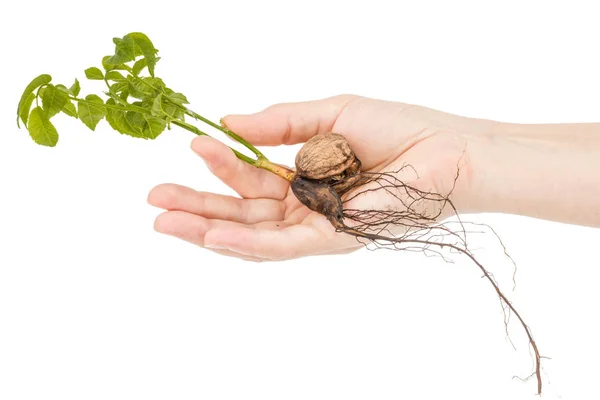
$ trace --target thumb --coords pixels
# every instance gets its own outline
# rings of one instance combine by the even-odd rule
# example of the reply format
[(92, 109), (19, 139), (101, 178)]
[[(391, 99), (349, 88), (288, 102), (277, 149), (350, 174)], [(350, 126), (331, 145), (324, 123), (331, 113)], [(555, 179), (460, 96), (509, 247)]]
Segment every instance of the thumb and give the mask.
[(352, 101), (359, 97), (352, 95), (340, 95), (319, 100), (291, 103), (285, 103), (273, 105), (258, 113), (246, 115), (229, 115), (221, 119), (222, 124), (254, 145), (279, 145), (284, 144), (288, 145), (306, 142), (310, 138), (317, 134), (331, 131), (342, 110)]

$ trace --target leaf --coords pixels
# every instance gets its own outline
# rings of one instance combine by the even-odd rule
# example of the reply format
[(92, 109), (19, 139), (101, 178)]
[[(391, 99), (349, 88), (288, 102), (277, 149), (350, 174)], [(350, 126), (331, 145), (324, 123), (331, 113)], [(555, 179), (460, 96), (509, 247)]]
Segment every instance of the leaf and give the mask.
[(102, 64), (103, 68), (107, 71), (116, 70), (128, 70), (129, 67), (123, 64), (111, 64), (108, 62), (111, 58), (113, 56), (104, 56), (102, 60)]
[(106, 79), (108, 80), (119, 81), (123, 81), (127, 79), (119, 72), (114, 70), (113, 70), (106, 73)]
[(154, 139), (162, 133), (166, 127), (166, 122), (164, 119), (158, 118), (145, 114), (144, 117), (147, 123), (146, 127), (143, 132), (145, 138)]
[(78, 107), (78, 111), (79, 119), (87, 126), (93, 131), (100, 120), (102, 120), (107, 113), (107, 110), (102, 99), (96, 95), (91, 94), (85, 97), (86, 102), (79, 102)]
[(138, 99), (145, 100), (149, 98), (153, 98), (163, 91), (165, 87), (165, 85), (162, 79), (149, 77), (139, 78), (131, 76), (128, 76), (129, 85), (130, 91), (130, 95)]
[(179, 105), (188, 104), (189, 104), (189, 102), (186, 97), (186, 96), (181, 93), (171, 93), (173, 94), (169, 94), (168, 99)]
[[(119, 110), (112, 107), (107, 109), (106, 119), (112, 128), (120, 133), (135, 137), (142, 137), (142, 129), (137, 130), (128, 123), (126, 116), (126, 109)], [(105, 104), (117, 107), (121, 107), (116, 105), (114, 99), (109, 99)]]
[(141, 71), (147, 66), (147, 60), (144, 58), (142, 58), (137, 61), (134, 64), (132, 68), (132, 74), (136, 76), (138, 76)]
[(55, 86), (57, 90), (58, 89), (68, 94), (71, 94), (70, 90), (64, 85), (60, 84), (55, 85)]
[(129, 90), (128, 88), (126, 89), (121, 91), (120, 95), (119, 96), (122, 100), (127, 101), (129, 96)]
[(133, 32), (126, 35), (122, 38), (114, 38), (113, 41), (115, 44), (115, 54), (112, 56), (106, 59), (106, 63), (115, 65), (129, 62), (134, 60), (138, 56), (143, 55), (150, 74), (153, 78), (154, 74), (154, 67), (157, 61), (157, 52), (149, 38), (144, 34), (140, 32)]
[(58, 143), (58, 134), (56, 129), (45, 114), (42, 108), (38, 106), (33, 109), (29, 117), (29, 123), (28, 128), (30, 135), (34, 141), (38, 144), (53, 147)]
[(68, 96), (66, 92), (57, 88), (53, 84), (48, 84), (46, 87), (42, 97), (42, 101), (43, 109), (47, 117), (50, 118), (52, 117), (61, 111), (68, 100)]
[(143, 132), (146, 126), (146, 121), (142, 113), (131, 111), (126, 111), (126, 120), (131, 127), (134, 131), (138, 132), (139, 137), (143, 137)]
[(172, 104), (162, 106), (165, 108), (163, 108), (166, 114), (173, 117), (175, 119), (179, 119), (183, 121), (185, 120), (185, 115), (184, 111), (180, 108)]
[(134, 42), (136, 46), (140, 49), (143, 55), (147, 62), (147, 67), (149, 72), (152, 77), (154, 77), (154, 68), (156, 64), (157, 60), (156, 55), (158, 51), (148, 37), (144, 34), (140, 32), (134, 32), (125, 36), (131, 38)]
[(103, 80), (104, 76), (102, 72), (99, 68), (95, 67), (91, 67), (87, 69), (86, 68), (85, 73), (86, 77), (91, 80)]
[(151, 109), (151, 112), (153, 116), (161, 117), (162, 116), (166, 114), (163, 110), (162, 105), (162, 93), (155, 98)]
[[(33, 79), (27, 86), (24, 91), (19, 102), (17, 112), (17, 124), (20, 128), (19, 121), (20, 117), (23, 121), (25, 125), (28, 117), (22, 118), (22, 114), (26, 112), (21, 110), (27, 109), (27, 114), (31, 105), (31, 101), (29, 101), (30, 94), (34, 93), (34, 90), (41, 86), (49, 83), (52, 79), (50, 75), (46, 74), (42, 74)], [(27, 102), (28, 102), (29, 106), (27, 108)]]
[(184, 111), (178, 106), (170, 102), (165, 102), (161, 93), (154, 100), (151, 110), (152, 115), (156, 117), (166, 117), (168, 123), (172, 119), (177, 119), (184, 120)]
[[(35, 94), (34, 93), (30, 93), (28, 97), (20, 106), (20, 113), (19, 115), (26, 127), (29, 114), (32, 103), (35, 98)], [(18, 123), (18, 118), (17, 121)]]
[(77, 118), (77, 111), (74, 105), (74, 104), (69, 101), (67, 101), (67, 102), (64, 106), (61, 111), (67, 115), (72, 117)]
[(110, 86), (110, 90), (113, 92), (118, 94), (124, 90), (129, 88), (129, 82), (125, 81), (121, 81), (115, 83)]
[(115, 54), (107, 58), (105, 62), (107, 64), (117, 65), (126, 63), (135, 60), (135, 44), (133, 40), (126, 35), (123, 39), (119, 38), (113, 38), (113, 42), (115, 43)]
[(76, 78), (74, 83), (69, 89), (73, 96), (77, 97), (79, 95), (80, 91), (80, 84), (78, 80)]

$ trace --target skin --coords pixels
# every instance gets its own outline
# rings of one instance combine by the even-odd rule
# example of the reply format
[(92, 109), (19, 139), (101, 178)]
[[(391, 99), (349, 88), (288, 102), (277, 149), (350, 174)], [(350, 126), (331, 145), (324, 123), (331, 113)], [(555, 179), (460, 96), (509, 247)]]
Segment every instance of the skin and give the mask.
[[(302, 143), (318, 133), (331, 131), (345, 135), (366, 171), (391, 171), (409, 163), (417, 172), (405, 170), (398, 178), (420, 189), (449, 194), (459, 213), (495, 212), (517, 214), (567, 223), (600, 227), (600, 177), (600, 124), (524, 125), (461, 117), (419, 106), (348, 95), (342, 95), (315, 101), (274, 105), (256, 114), (226, 116), (223, 121), (229, 128), (257, 146), (275, 146)], [(355, 238), (336, 232), (325, 217), (302, 206), (291, 192), (289, 183), (267, 171), (255, 168), (237, 159), (225, 145), (208, 137), (196, 137), (190, 146), (206, 163), (210, 171), (239, 194), (240, 198), (200, 191), (174, 184), (162, 184), (152, 189), (148, 198), (149, 204), (167, 210), (155, 220), (155, 230), (225, 255), (255, 261), (283, 260), (312, 255), (349, 253), (362, 247)], [(394, 205), (388, 195), (371, 194), (352, 201), (349, 207), (383, 209)], [(455, 183), (457, 167), (461, 173)]]

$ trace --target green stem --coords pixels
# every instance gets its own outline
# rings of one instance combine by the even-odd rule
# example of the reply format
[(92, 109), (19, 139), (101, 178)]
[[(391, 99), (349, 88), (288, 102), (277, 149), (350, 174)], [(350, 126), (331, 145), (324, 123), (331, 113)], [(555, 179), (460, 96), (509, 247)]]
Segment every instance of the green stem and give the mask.
[[(217, 124), (209, 120), (179, 104), (170, 99), (167, 94), (163, 92), (164, 96), (172, 103), (181, 108), (186, 114), (207, 124), (219, 130), (247, 148), (257, 156), (257, 159), (251, 158), (231, 147), (227, 146), (235, 155), (239, 159), (251, 165), (271, 172), (286, 180), (291, 182), (295, 174), (293, 171), (286, 167), (271, 162), (257, 149), (247, 141), (225, 127)], [(120, 98), (117, 94), (112, 91), (106, 78), (104, 79), (109, 91), (110, 97), (123, 106), (121, 107), (104, 103), (104, 107), (114, 109), (120, 111), (133, 111), (148, 115), (152, 115), (147, 109), (131, 104)], [(187, 130), (200, 136), (211, 136), (192, 125), (180, 119), (171, 119), (170, 122), (175, 125)], [(69, 96), (69, 99), (86, 104), (96, 104), (89, 101)], [(146, 82), (142, 79), (135, 77), (155, 90), (153, 86)]]
[[(267, 159), (258, 149), (241, 137), (230, 130), (228, 128), (215, 123), (208, 119), (172, 100), (169, 96), (164, 90), (160, 90), (155, 87), (138, 76), (132, 75), (136, 79), (156, 91), (160, 91), (166, 99), (176, 106), (180, 108), (188, 115), (209, 125), (218, 130), (222, 132), (247, 148), (251, 151), (256, 155), (258, 159)], [(108, 82), (105, 83), (108, 85)]]
[(255, 154), (259, 159), (266, 158), (258, 149), (241, 137), (230, 130), (228, 128), (215, 123), (205, 118), (193, 111), (185, 107), (183, 107), (186, 114), (207, 124), (219, 130), (236, 141), (243, 145)]
[[(273, 163), (264, 157), (255, 160), (245, 155), (230, 147), (229, 147), (233, 152), (237, 158), (245, 162), (258, 168), (264, 169), (290, 182), (292, 181), (295, 175), (294, 171), (284, 166)], [(192, 125), (180, 120), (173, 120), (172, 123), (195, 134), (209, 136), (209, 135)]]
[[(171, 123), (196, 134), (200, 136), (211, 136), (196, 127), (183, 121), (179, 120), (172, 120)], [(239, 159), (251, 165), (256, 166), (258, 160), (255, 160), (232, 148), (228, 146), (236, 156)]]
[[(147, 110), (141, 107), (124, 102), (127, 108), (126, 110), (122, 107), (117, 106), (104, 103), (103, 105), (104, 107), (114, 109), (119, 111), (132, 111), (139, 112), (145, 114), (150, 114)], [(95, 103), (84, 99), (80, 99), (76, 97), (72, 96), (69, 96), (69, 99), (80, 103), (93, 105), (98, 106), (98, 103)]]

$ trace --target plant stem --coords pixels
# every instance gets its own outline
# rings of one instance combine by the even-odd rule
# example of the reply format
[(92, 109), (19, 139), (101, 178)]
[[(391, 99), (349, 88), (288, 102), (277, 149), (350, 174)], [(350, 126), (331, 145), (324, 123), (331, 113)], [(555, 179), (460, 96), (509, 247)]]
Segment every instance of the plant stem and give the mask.
[[(184, 107), (170, 100), (167, 94), (163, 92), (163, 95), (174, 104), (182, 108), (186, 114), (211, 126), (219, 130), (247, 148), (257, 156), (257, 159), (251, 158), (231, 147), (227, 146), (235, 155), (239, 159), (251, 165), (268, 171), (290, 182), (291, 182), (294, 176), (295, 172), (287, 167), (273, 163), (250, 143), (224, 126), (219, 125)], [(104, 107), (118, 110), (119, 111), (133, 111), (145, 114), (150, 115), (147, 109), (131, 104), (121, 98), (111, 90), (108, 80), (104, 79), (112, 98), (123, 106), (121, 107), (114, 105), (104, 104)], [(180, 119), (171, 119), (170, 122), (199, 136), (210, 136), (205, 132), (194, 126)], [(87, 100), (69, 96), (69, 99), (86, 104), (95, 104)], [(136, 78), (152, 88), (152, 85), (137, 77)]]
[[(202, 131), (196, 127), (180, 120), (172, 120), (171, 123), (196, 134), (200, 136), (209, 136), (208, 134)], [(255, 165), (256, 162), (257, 161), (228, 146), (236, 156), (238, 158), (243, 161), (252, 165)]]
[[(281, 165), (273, 163), (263, 156), (256, 159), (253, 159), (234, 149), (228, 146), (236, 156), (239, 159), (255, 167), (266, 170), (290, 182), (291, 182), (295, 174), (293, 170)], [(170, 122), (197, 135), (202, 136), (210, 136), (196, 127), (180, 120), (173, 120)]]
[(290, 182), (292, 181), (295, 175), (295, 172), (287, 167), (277, 164), (273, 163), (266, 158), (263, 157), (256, 160), (254, 166), (259, 168), (264, 169), (275, 174), (280, 177)]
[[(258, 159), (267, 159), (258, 149), (241, 137), (222, 125), (217, 124), (171, 99), (167, 93), (163, 90), (158, 89), (143, 79), (132, 74), (134, 78), (156, 91), (162, 92), (164, 98), (166, 99), (176, 106), (180, 108), (188, 115), (207, 124), (216, 129), (222, 132), (247, 148), (255, 154)], [(105, 78), (106, 85), (110, 87), (106, 79)]]
[(255, 154), (259, 159), (266, 158), (258, 149), (241, 137), (230, 130), (226, 127), (215, 123), (205, 118), (193, 111), (185, 107), (183, 107), (186, 114), (207, 124), (219, 130), (236, 141), (243, 145)]
[[(146, 109), (127, 103), (127, 110), (122, 107), (117, 106), (104, 103), (103, 106), (104, 107), (117, 110), (120, 111), (133, 111), (145, 114), (150, 114)], [(97, 106), (99, 104), (84, 99), (80, 99), (76, 97), (72, 96), (69, 96), (69, 99), (78, 102), (78, 103), (89, 104)]]

